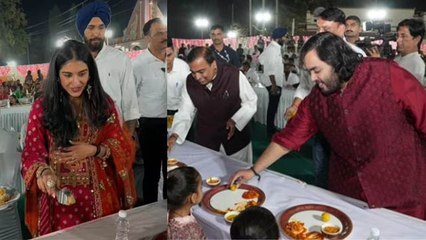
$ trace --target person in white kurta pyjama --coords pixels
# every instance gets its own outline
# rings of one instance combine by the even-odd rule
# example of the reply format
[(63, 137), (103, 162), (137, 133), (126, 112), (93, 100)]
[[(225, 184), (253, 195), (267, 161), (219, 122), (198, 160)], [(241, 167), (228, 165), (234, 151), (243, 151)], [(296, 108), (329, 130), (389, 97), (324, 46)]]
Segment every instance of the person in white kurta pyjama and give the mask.
[[(187, 134), (190, 128), (197, 110), (193, 103), (186, 87), (183, 87), (181, 104), (177, 113), (175, 114), (173, 124), (170, 132), (171, 134), (168, 141), (169, 151), (175, 143), (182, 144), (185, 140)], [(239, 72), (239, 96), (241, 100), (241, 107), (234, 114), (231, 118), (235, 124), (235, 128), (241, 131), (245, 128), (256, 111), (257, 107), (257, 96), (250, 84), (242, 72)], [(252, 154), (251, 141), (245, 147), (230, 156), (236, 159), (250, 163), (252, 163)], [(216, 75), (214, 68), (218, 69), (215, 61), (209, 65), (204, 60), (205, 65), (199, 69), (206, 69), (202, 68), (207, 65), (209, 69), (212, 73), (210, 77), (207, 77), (208, 83), (204, 86), (211, 91), (213, 86)], [(198, 70), (199, 66), (192, 63), (189, 63), (191, 71), (193, 75), (198, 74)], [(220, 151), (226, 154), (222, 144), (220, 148)], [(193, 61), (196, 63), (197, 59)], [(214, 118), (213, 114), (211, 117)]]

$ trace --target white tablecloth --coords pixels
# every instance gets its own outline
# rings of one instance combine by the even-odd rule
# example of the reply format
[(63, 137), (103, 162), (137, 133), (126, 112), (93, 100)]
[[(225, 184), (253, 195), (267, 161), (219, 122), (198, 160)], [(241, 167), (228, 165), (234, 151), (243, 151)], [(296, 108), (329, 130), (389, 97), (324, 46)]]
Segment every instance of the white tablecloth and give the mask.
[(30, 110), (31, 110), (31, 105), (21, 105), (17, 106), (13, 106), (9, 108), (5, 107), (0, 108), (0, 128), (6, 129), (7, 130), (11, 130), (11, 126), (12, 127), (16, 130), (15, 131), (19, 132), (22, 125), (27, 123), (28, 118)]
[[(255, 178), (248, 183), (258, 187), (264, 191), (266, 196), (266, 200), (263, 206), (271, 210), (278, 220), (284, 210), (296, 205), (312, 203), (323, 204), (331, 206), (338, 209), (347, 214), (352, 221), (353, 225), (352, 233), (346, 239), (367, 239), (371, 227), (376, 227), (380, 229), (381, 233), (381, 239), (426, 239), (426, 222), (385, 209), (368, 209), (362, 208), (346, 200), (339, 195), (307, 184), (293, 178), (271, 171), (267, 170), (261, 173), (262, 177), (259, 183)], [(203, 180), (210, 176), (218, 176), (222, 178), (222, 183), (226, 183), (230, 175), (238, 169), (249, 167), (246, 163), (233, 160), (221, 154), (187, 141), (181, 145), (175, 145), (168, 157), (174, 157), (190, 166), (194, 167), (201, 173)], [(198, 206), (194, 208), (194, 214), (202, 226), (209, 239), (230, 239), (229, 233), (230, 225), (225, 222), (222, 216), (210, 213), (203, 208)], [(211, 188), (203, 184), (203, 191), (205, 192)]]
[[(127, 218), (130, 224), (130, 230), (128, 235), (129, 240), (136, 239), (150, 239), (160, 233), (166, 231), (167, 227), (167, 200), (161, 200), (161, 201), (135, 208), (127, 210)], [(87, 222), (65, 230), (55, 232), (36, 239), (70, 239), (77, 240), (81, 239), (101, 240), (103, 239), (110, 240), (115, 238), (116, 227), (115, 222), (118, 216), (118, 213), (111, 215), (88, 222)]]
[(262, 124), (266, 125), (267, 111), (269, 101), (269, 97), (267, 89), (262, 85), (261, 84), (257, 84), (257, 85), (253, 87), (254, 90), (257, 95), (258, 98), (257, 103), (257, 110), (254, 116), (254, 121), (258, 122)]

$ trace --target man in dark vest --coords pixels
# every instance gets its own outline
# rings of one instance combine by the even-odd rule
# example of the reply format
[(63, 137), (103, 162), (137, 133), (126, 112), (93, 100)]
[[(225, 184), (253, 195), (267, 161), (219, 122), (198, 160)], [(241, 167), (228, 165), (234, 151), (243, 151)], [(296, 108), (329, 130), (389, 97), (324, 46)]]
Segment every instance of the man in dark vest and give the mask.
[(236, 67), (229, 64), (223, 64), (216, 61), (213, 51), (205, 47), (197, 47), (192, 50), (188, 56), (188, 61), (191, 72), (186, 81), (186, 86), (183, 90), (181, 104), (175, 116), (168, 140), (169, 151), (177, 141), (178, 144), (182, 144), (190, 128), (195, 115), (197, 112), (197, 118), (195, 136), (195, 142), (201, 145), (216, 151), (220, 151), (231, 157), (250, 163), (252, 162), (252, 155), (250, 135), (250, 131), (247, 125), (257, 109), (257, 96), (245, 76)]
[(324, 32), (313, 36), (304, 45), (299, 56), (316, 85), (309, 94), (301, 103), (295, 116), (282, 131), (274, 135), (271, 143), (251, 169), (240, 170), (230, 178), (231, 182), (239, 177), (246, 181), (292, 150), (299, 150), (302, 145), (317, 132), (321, 132), (330, 144), (331, 149), (328, 180), (330, 190), (367, 202), (371, 208), (387, 208), (426, 220), (426, 92), (415, 77), (392, 61), (372, 58), (363, 59), (340, 37), (328, 32)]

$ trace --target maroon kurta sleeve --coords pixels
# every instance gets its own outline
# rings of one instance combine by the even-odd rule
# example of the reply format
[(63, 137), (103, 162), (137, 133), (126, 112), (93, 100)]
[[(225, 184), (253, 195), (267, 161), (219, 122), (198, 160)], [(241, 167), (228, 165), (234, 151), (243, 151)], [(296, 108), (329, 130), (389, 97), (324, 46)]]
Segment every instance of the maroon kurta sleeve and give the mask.
[(315, 122), (311, 113), (309, 105), (309, 101), (312, 99), (309, 96), (303, 100), (299, 107), (296, 115), (289, 121), (284, 129), (278, 133), (273, 136), (272, 141), (288, 149), (292, 150), (299, 151), (301, 146), (313, 136), (317, 132), (318, 128)]
[(22, 154), (22, 174), (25, 181), (26, 188), (29, 189), (35, 178), (35, 172), (40, 165), (48, 164), (47, 160), (48, 158), (48, 152), (46, 148), (46, 132), (42, 124), (42, 119), (43, 113), (41, 100), (37, 100), (33, 105), (28, 119), (26, 135), (25, 144)]
[(417, 79), (410, 73), (404, 69), (399, 67), (393, 66), (390, 68), (391, 74), (391, 83), (392, 89), (397, 99), (396, 100), (403, 110), (407, 112), (407, 115), (411, 117), (412, 123), (416, 130), (426, 135), (426, 91)]

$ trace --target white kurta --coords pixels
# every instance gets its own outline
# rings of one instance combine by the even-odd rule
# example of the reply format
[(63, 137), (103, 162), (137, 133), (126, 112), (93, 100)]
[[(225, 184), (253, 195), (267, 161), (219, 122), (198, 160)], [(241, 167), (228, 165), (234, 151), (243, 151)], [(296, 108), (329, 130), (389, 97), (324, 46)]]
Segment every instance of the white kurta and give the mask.
[(178, 110), (181, 100), (183, 87), (185, 86), (187, 77), (190, 73), (189, 67), (187, 63), (181, 59), (175, 58), (173, 62), (173, 68), (169, 74), (168, 72), (166, 76), (167, 78), (167, 110)]
[(257, 85), (260, 81), (259, 80), (259, 76), (255, 69), (256, 68), (251, 67), (246, 73), (245, 75), (250, 84), (253, 86)]
[(282, 86), (283, 82), (283, 76), (284, 68), (282, 60), (281, 47), (276, 41), (272, 41), (259, 57), (259, 63), (263, 65), (263, 74), (261, 78), (261, 82), (267, 87), (271, 86), (272, 84), (269, 77), (271, 75), (275, 75), (276, 86)]
[(104, 44), (104, 46), (95, 58), (102, 86), (105, 92), (111, 97), (122, 114), (125, 121), (137, 119), (140, 117), (135, 85), (135, 81), (133, 73), (133, 70), (130, 59), (122, 52)]
[(403, 56), (400, 55), (396, 56), (394, 60), (403, 68), (410, 72), (411, 74), (415, 76), (417, 80), (419, 80), (422, 85), (425, 86), (425, 84), (423, 80), (425, 73), (425, 64), (420, 55), (418, 52), (413, 52)]
[(141, 112), (142, 117), (151, 118), (166, 118), (167, 114), (167, 85), (165, 69), (166, 69), (166, 63), (152, 55), (150, 51), (146, 49), (137, 57), (133, 61), (134, 73), (136, 80), (136, 90), (138, 99), (140, 114)]
[[(248, 123), (255, 113), (257, 108), (257, 96), (253, 90), (253, 89), (242, 72), (240, 72), (239, 77), (239, 88), (241, 103), (241, 107), (231, 118), (236, 124), (236, 128), (241, 132)], [(182, 100), (178, 112), (174, 116), (173, 124), (170, 133), (175, 133), (180, 137), (176, 140), (178, 144), (182, 144), (185, 140), (187, 134), (190, 128), (196, 112), (196, 109), (185, 86), (182, 93)], [(246, 147), (236, 153), (232, 155), (233, 157), (242, 156), (250, 156), (253, 154), (245, 152), (247, 151), (251, 152), (252, 148)], [(240, 160), (251, 163), (252, 159), (241, 158)], [(207, 86), (210, 90), (212, 86), (210, 82)]]
[(284, 128), (287, 122), (287, 119), (283, 117), (286, 110), (292, 105), (294, 97), (296, 90), (293, 86), (294, 85), (298, 83), (299, 83), (299, 78), (297, 74), (290, 72), (288, 79), (284, 80), (284, 83), (282, 87), (280, 99), (277, 112), (275, 119), (275, 126), (280, 129)]

